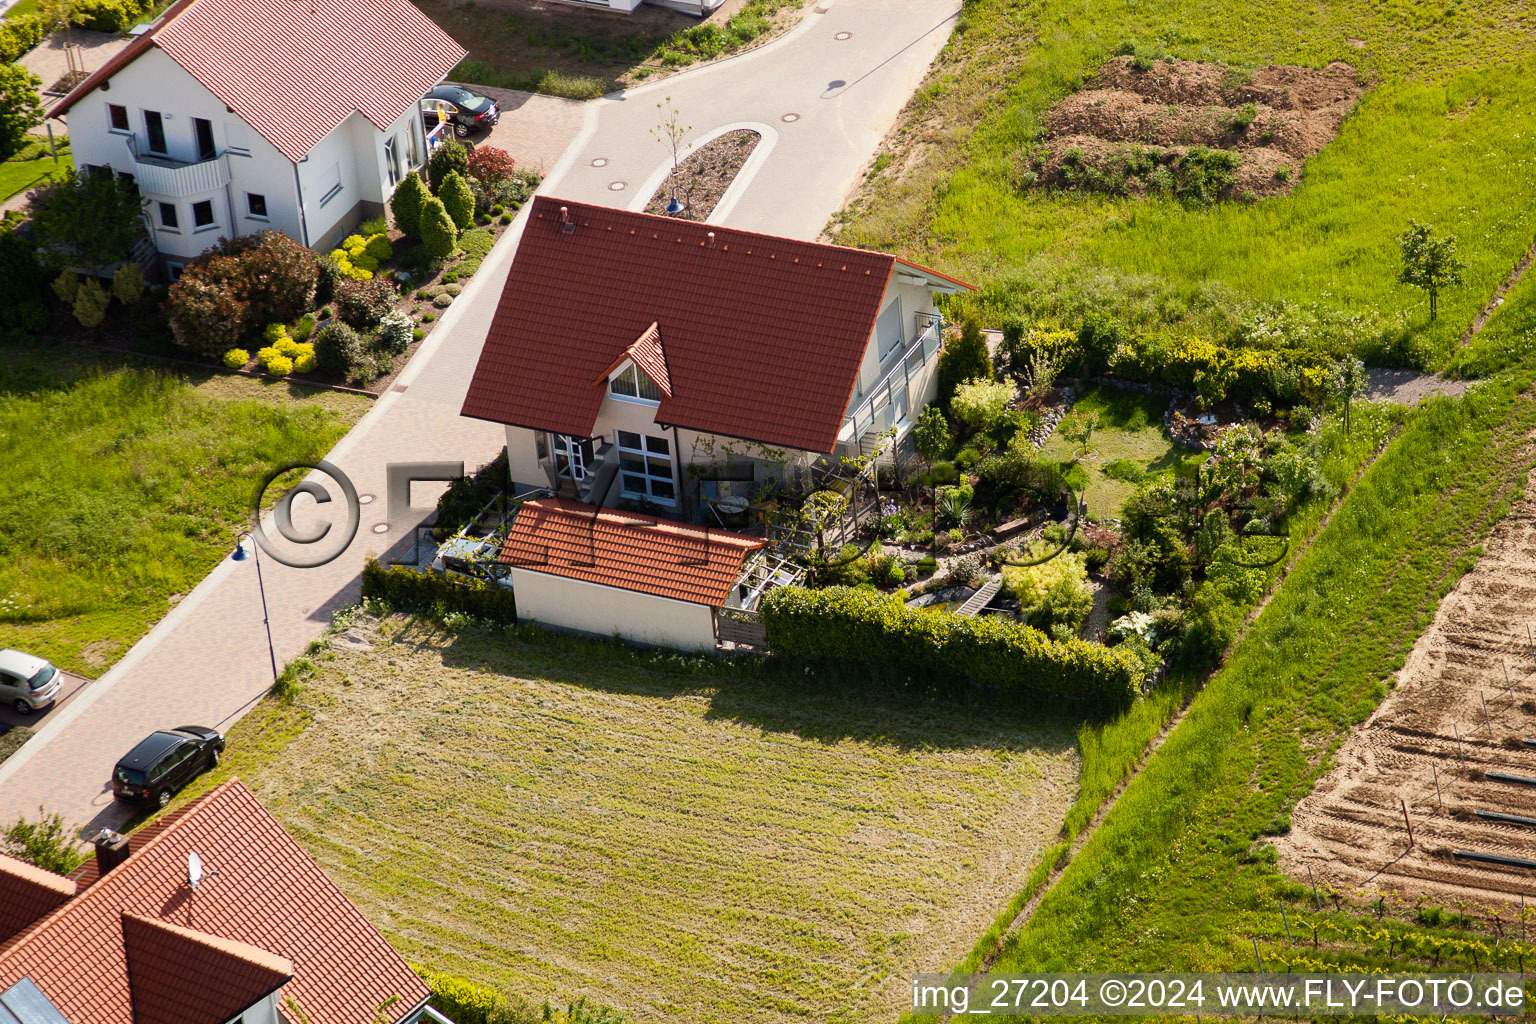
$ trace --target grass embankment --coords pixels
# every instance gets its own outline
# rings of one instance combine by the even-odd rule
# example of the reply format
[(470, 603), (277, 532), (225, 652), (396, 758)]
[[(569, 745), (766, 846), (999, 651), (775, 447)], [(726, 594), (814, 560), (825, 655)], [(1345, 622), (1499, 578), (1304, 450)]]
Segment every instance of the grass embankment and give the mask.
[(55, 160), (46, 140), (30, 143), (7, 160), (0, 164), (0, 202), (43, 183), (60, 172), (69, 173), (74, 170), (68, 139), (57, 141), (58, 160)]
[[(1453, 968), (1513, 964), (1532, 948), (1506, 938), (1496, 951), (1492, 936), (1435, 926), (1437, 915), (1421, 915), (1418, 921), (1364, 919), (1363, 907), (1316, 913), (1307, 888), (1279, 874), (1263, 837), (1287, 829), (1289, 811), (1322, 772), (1328, 754), (1372, 710), (1443, 596), (1475, 561), (1477, 546), (1517, 493), (1534, 458), (1529, 434), (1536, 425), (1536, 402), (1527, 391), (1536, 372), (1506, 373), (1459, 400), (1436, 399), (1412, 413), (1403, 432), (1360, 482), (1179, 726), (1133, 781), (1021, 931), (1010, 936), (994, 969), (1001, 972), (1055, 969), (1251, 969), (1254, 937), (1269, 965), (1427, 966), (1434, 947), (1442, 945)], [(1278, 911), (1281, 901), (1290, 904), (1291, 925), (1302, 937), (1318, 926), (1319, 946), (1290, 947)], [(1430, 934), (1405, 944), (1405, 933)]]
[[(1118, 518), (1121, 506), (1147, 475), (1179, 468), (1188, 458), (1203, 462), (1205, 455), (1176, 447), (1163, 432), (1161, 418), (1168, 399), (1119, 391), (1113, 388), (1088, 387), (1073, 407), (1074, 412), (1098, 415), (1099, 426), (1092, 438), (1093, 453), (1077, 461), (1088, 477), (1085, 492), (1089, 516), (1096, 519)], [(1072, 459), (1074, 446), (1056, 431), (1040, 450), (1045, 458), (1062, 462)]]
[(790, 25), (803, 0), (750, 0), (729, 18), (717, 16), (701, 21), (679, 13), (643, 8), (624, 19), (593, 17), (587, 12), (556, 8), (522, 12), (455, 0), (414, 0), (417, 4), (470, 53), (448, 76), (453, 81), (542, 93), (585, 101), (641, 81), (655, 74), (728, 55), (762, 42)]
[(112, 663), (224, 556), (249, 513), (255, 483), (272, 466), (322, 456), (368, 406), (366, 400), (327, 393), (300, 401), (305, 392), (280, 384), (135, 368), (108, 357), (10, 345), (0, 348), (0, 459), (6, 468), (8, 484), (0, 493), (0, 615), (4, 643), (50, 659), (65, 669), (93, 676)]
[[(852, 206), (838, 241), (911, 254), (987, 285), (981, 301), (993, 310), (1074, 324), (1086, 310), (1112, 313), (1137, 329), (1220, 337), (1244, 330), (1259, 345), (1277, 340), (1335, 350), (1356, 346), (1375, 359), (1417, 354), (1438, 366), (1476, 311), (1536, 236), (1536, 102), (1527, 86), (1536, 70), (1531, 8), (1521, 0), (1495, 0), (1479, 5), (1381, 4), (1363, 0), (1268, 5), (1262, 18), (1231, 0), (1175, 0), (1165, 3), (979, 0), (966, 6), (955, 35), (904, 116), (893, 157)], [(1252, 65), (1348, 61), (1370, 77), (1374, 85), (1332, 143), (1305, 165), (1301, 182), (1291, 195), (1193, 210), (1176, 203), (1022, 190), (1020, 153), (1047, 113), (1128, 39), (1150, 52)], [(1412, 217), (1460, 238), (1467, 284), (1442, 294), (1439, 321), (1429, 323), (1424, 295), (1397, 282), (1399, 260), (1395, 239)]]
[(526, 642), (521, 631), (447, 633), (422, 619), (346, 623), (345, 633), (369, 637), (376, 649), (324, 655), (292, 704), (269, 698), (232, 729), (225, 764), (193, 792), (237, 773), (404, 956), (536, 1000), (584, 995), (639, 1017), (704, 1021), (889, 1020), (900, 1011), (910, 972), (960, 957), (1056, 830), (1073, 793), (1076, 763), (1070, 727), (1008, 724), (990, 707), (858, 691), (800, 676), (786, 679), (761, 662), (734, 669), (711, 659), (641, 653), (568, 637)]

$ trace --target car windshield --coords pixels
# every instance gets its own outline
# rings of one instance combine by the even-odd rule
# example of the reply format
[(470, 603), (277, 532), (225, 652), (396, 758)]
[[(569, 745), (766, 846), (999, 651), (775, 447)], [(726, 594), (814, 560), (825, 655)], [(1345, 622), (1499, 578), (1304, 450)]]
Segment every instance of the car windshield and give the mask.
[(114, 778), (119, 782), (125, 785), (143, 785), (145, 781), (145, 774), (141, 771), (118, 766), (114, 773)]
[(32, 691), (40, 691), (52, 682), (59, 670), (50, 663), (33, 675), (29, 681), (29, 686)]
[(463, 89), (455, 88), (446, 90), (440, 96), (464, 108), (477, 111), (489, 105), (490, 101), (488, 98)]

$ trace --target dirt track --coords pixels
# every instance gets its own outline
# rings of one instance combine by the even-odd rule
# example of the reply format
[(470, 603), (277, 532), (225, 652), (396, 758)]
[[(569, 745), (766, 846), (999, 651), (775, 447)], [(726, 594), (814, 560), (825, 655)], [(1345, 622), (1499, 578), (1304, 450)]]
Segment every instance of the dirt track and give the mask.
[[(1453, 851), (1471, 851), (1536, 860), (1536, 827), (1479, 818), (1477, 810), (1536, 818), (1536, 786), (1490, 780), (1486, 771), (1536, 777), (1536, 749), (1521, 742), (1525, 737), (1536, 741), (1536, 646), (1527, 638), (1527, 623), (1536, 628), (1536, 502), (1530, 497), (1528, 492), (1489, 536), (1484, 556), (1442, 602), (1435, 618), (1398, 673), (1396, 688), (1336, 754), (1331, 770), (1293, 812), (1291, 833), (1275, 842), (1283, 868), (1303, 880), (1309, 865), (1318, 882), (1340, 889), (1388, 889), (1441, 902), (1465, 901), (1473, 906), (1536, 897), (1536, 870), (1482, 865), (1456, 857)], [(1413, 826), (1415, 843), (1410, 849), (1403, 806)]]

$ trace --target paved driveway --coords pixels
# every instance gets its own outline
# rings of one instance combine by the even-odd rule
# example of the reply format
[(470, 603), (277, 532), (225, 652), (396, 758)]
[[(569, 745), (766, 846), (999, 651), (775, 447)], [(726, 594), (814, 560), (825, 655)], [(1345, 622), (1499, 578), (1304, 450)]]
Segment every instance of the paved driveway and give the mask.
[[(743, 55), (585, 106), (580, 135), (551, 170), (541, 192), (587, 201), (640, 207), (666, 171), (668, 156), (649, 131), (658, 121), (657, 102), (670, 95), (699, 139), (744, 122), (762, 128), (767, 140), (712, 218), (739, 227), (813, 239), (834, 212), (947, 37), (959, 0), (828, 0), (784, 38)], [(0, 823), (35, 814), (40, 803), (86, 829), (122, 825), (127, 814), (114, 805), (104, 783), (116, 758), (149, 730), (189, 722), (226, 728), (264, 695), (272, 680), (254, 560), (225, 560), (113, 668), (42, 723), (37, 736), (0, 768)], [(457, 415), (523, 224), (520, 220), (504, 237), (396, 384), (329, 454), (365, 499), (359, 531), (340, 557), (318, 569), (290, 569), (265, 558), (261, 563), (277, 663), (287, 663), (329, 625), (333, 612), (359, 599), (358, 574), (368, 554), (409, 550), (411, 529), (425, 514), (432, 492), (418, 487), (416, 511), (387, 521), (385, 467), (390, 460), (462, 460), (471, 468), (492, 459), (505, 439), (501, 428)], [(303, 509), (305, 519), (322, 519), (342, 503)]]

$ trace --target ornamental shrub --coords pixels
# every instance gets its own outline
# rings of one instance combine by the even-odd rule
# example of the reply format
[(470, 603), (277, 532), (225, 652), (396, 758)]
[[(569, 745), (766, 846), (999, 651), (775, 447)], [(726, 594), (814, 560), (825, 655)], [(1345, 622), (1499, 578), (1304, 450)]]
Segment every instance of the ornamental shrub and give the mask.
[(0, 229), (0, 327), (35, 332), (45, 328), (49, 317), (43, 290), (48, 281), (47, 275), (37, 257), (35, 242), (13, 230)]
[(463, 145), (450, 139), (446, 141), (433, 151), (429, 161), (428, 171), (433, 193), (439, 196), (448, 176), (456, 172), (461, 178), (468, 175), (468, 155)]
[(411, 342), (414, 323), (407, 314), (392, 310), (384, 315), (378, 326), (377, 339), (378, 346), (386, 351), (394, 353), (403, 352)]
[[(1085, 558), (1082, 554), (1064, 551), (1050, 560), (1036, 566), (1005, 566), (1002, 570), (1005, 585), (1020, 603), (1020, 611), (1032, 625), (1044, 630), (1061, 623), (1076, 632), (1092, 607), (1094, 593), (1088, 582)], [(1024, 560), (1034, 560), (1049, 554), (1057, 545), (1042, 541), (1034, 541), (1023, 550)]]
[(112, 285), (113, 295), (125, 305), (131, 306), (137, 304), (143, 296), (147, 287), (142, 271), (138, 264), (133, 262), (125, 262), (115, 272)]
[(467, 169), (469, 175), (486, 185), (493, 186), (513, 177), (516, 162), (504, 150), (489, 146), (479, 146), (467, 155)]
[(235, 346), (243, 336), (248, 307), (237, 294), (223, 265), (232, 261), (224, 257), (215, 257), (209, 261), (191, 263), (169, 289), (165, 306), (174, 342), (182, 349), (214, 357)]
[(963, 324), (960, 338), (946, 345), (940, 354), (937, 368), (938, 380), (935, 404), (947, 411), (957, 388), (964, 382), (979, 379), (991, 379), (993, 368), (979, 320), (969, 316)]
[(288, 338), (288, 330), (285, 324), (279, 323), (272, 323), (267, 325), (263, 332), (262, 338), (270, 345), (276, 345), (278, 342)]
[(305, 345), (299, 353), (293, 357), (293, 373), (303, 374), (312, 372), (316, 366), (316, 358), (313, 346)]
[(330, 255), (321, 255), (316, 260), (317, 270), (316, 302), (323, 303), (331, 301), (336, 285), (343, 276), (338, 262)]
[(223, 364), (229, 369), (243, 369), (250, 360), (250, 356), (247, 350), (240, 348), (232, 348), (225, 352), (222, 358)]
[(1054, 641), (1030, 626), (991, 616), (964, 617), (906, 607), (900, 599), (871, 591), (837, 587), (819, 590), (789, 587), (772, 590), (763, 600), (761, 616), (774, 655), (805, 662), (809, 668), (827, 670), (827, 674), (892, 686), (934, 690), (965, 681), (985, 687), (1021, 718), (1038, 712), (1044, 703), (1069, 706), (1099, 718), (1125, 711), (1136, 699), (1142, 672), (1139, 660), (1129, 653), (1081, 640)]
[(411, 237), (419, 237), (422, 206), (429, 194), (417, 173), (413, 169), (400, 183), (391, 199), (390, 204), (396, 226), (403, 233)]
[(393, 248), (386, 233), (380, 233), (369, 237), (364, 247), (364, 253), (377, 261), (383, 261), (389, 259), (393, 256)]
[(1011, 381), (1003, 382), (990, 379), (974, 379), (957, 387), (951, 400), (951, 412), (974, 433), (984, 433), (1000, 422), (1010, 406), (1018, 397), (1018, 387)]
[(341, 244), (341, 248), (345, 250), (350, 254), (357, 255), (361, 253), (365, 247), (367, 240), (362, 236), (357, 234), (353, 234), (346, 237)]
[(66, 270), (53, 280), (51, 287), (58, 299), (67, 305), (73, 305), (80, 287), (80, 280), (77, 274), (72, 270)]
[(248, 304), (247, 322), (252, 324), (285, 323), (291, 321), (315, 305), (319, 271), (314, 253), (278, 231), (264, 231), (253, 235), (239, 237), (222, 242), (216, 252), (235, 259), (230, 282), (239, 298)]
[(421, 234), (423, 245), (430, 256), (444, 260), (456, 250), (458, 233), (456, 225), (442, 201), (435, 197), (429, 197), (423, 205), (421, 216)]
[(305, 342), (313, 333), (316, 323), (316, 317), (311, 313), (307, 313), (292, 326), (291, 335), (297, 342)]
[(457, 613), (504, 623), (517, 622), (515, 603), (510, 589), (484, 580), (472, 580), (435, 573), (424, 573), (402, 566), (384, 567), (371, 558), (362, 573), (362, 596), (366, 599), (375, 599), (400, 610), (440, 614)]
[(276, 355), (265, 364), (266, 371), (275, 376), (285, 377), (294, 371), (294, 361), (287, 356)]
[(458, 245), (468, 257), (477, 257), (482, 258), (490, 252), (495, 240), (494, 235), (488, 230), (477, 228), (463, 232), (458, 239)]
[(341, 319), (331, 319), (326, 321), (315, 335), (314, 352), (317, 371), (333, 377), (346, 378), (362, 354), (362, 343), (356, 331)]
[(46, 36), (46, 28), (42, 18), (36, 14), (23, 14), (0, 20), (0, 63), (12, 63), (37, 46)]
[(81, 325), (88, 328), (94, 328), (100, 325), (105, 319), (111, 297), (96, 278), (87, 278), (81, 285), (77, 293), (73, 307), (74, 316)]
[(456, 172), (450, 172), (436, 192), (458, 229), (462, 231), (471, 228), (474, 222), (474, 197), (464, 177)]
[(445, 292), (435, 297), (433, 301), (434, 306), (441, 309), (446, 308), (453, 302), (453, 296)]
[(397, 294), (392, 284), (384, 279), (376, 278), (368, 281), (345, 281), (337, 288), (336, 303), (338, 316), (359, 331), (371, 331), (393, 307)]

